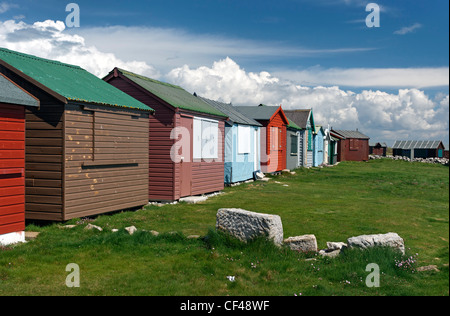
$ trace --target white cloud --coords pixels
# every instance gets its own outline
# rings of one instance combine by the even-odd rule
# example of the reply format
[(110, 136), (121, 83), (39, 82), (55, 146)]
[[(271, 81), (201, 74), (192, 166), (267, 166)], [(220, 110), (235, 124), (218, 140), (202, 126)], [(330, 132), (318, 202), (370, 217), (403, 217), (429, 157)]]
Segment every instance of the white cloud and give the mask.
[(65, 32), (65, 24), (60, 21), (47, 20), (43, 22), (36, 22), (33, 24), (28, 24), (22, 21), (9, 20), (4, 22), (0, 22), (0, 40), (2, 47), (38, 56), (44, 58), (52, 59), (71, 64), (79, 65), (87, 70), (100, 77), (106, 75), (114, 66), (125, 68), (148, 76), (159, 77), (159, 73), (151, 66), (145, 62), (136, 60), (126, 61), (118, 58), (112, 53), (103, 52), (94, 46), (87, 46), (84, 38), (78, 35)]
[(371, 136), (373, 140), (391, 143), (397, 138), (414, 139), (428, 139), (432, 138), (441, 139), (448, 143), (448, 94), (437, 96), (437, 100), (433, 100), (423, 91), (415, 88), (401, 89), (396, 93), (389, 93), (378, 90), (364, 90), (358, 93), (342, 89), (337, 86), (325, 87), (326, 86), (307, 87), (263, 71), (259, 73), (247, 72), (229, 57), (216, 62), (210, 67), (191, 68), (187, 66), (180, 67), (172, 70), (167, 76), (170, 81), (182, 86), (191, 92), (195, 92), (202, 96), (226, 102), (231, 102), (235, 105), (257, 105), (261, 103), (269, 105), (282, 105), (284, 109), (307, 108), (313, 108), (315, 119), (317, 124), (325, 125), (330, 124), (333, 128), (350, 129), (357, 128)]
[(0, 2), (0, 14), (4, 13), (8, 11), (13, 8), (17, 8), (18, 6), (15, 4), (13, 4), (5, 2)]
[(417, 29), (421, 28), (423, 26), (419, 23), (416, 23), (410, 26), (404, 27), (394, 32), (394, 34), (399, 35), (404, 35), (413, 32)]
[(377, 87), (381, 88), (388, 87), (405, 87), (424, 88), (445, 86), (449, 85), (449, 67), (421, 68), (362, 68), (342, 69), (338, 68), (324, 69), (318, 67), (314, 67), (309, 69), (297, 71), (277, 71), (273, 74), (275, 75), (308, 85), (335, 85), (353, 87), (363, 87), (370, 88)]
[[(63, 22), (50, 20), (28, 24), (22, 21), (8, 20), (0, 23), (0, 42), (3, 47), (42, 57), (78, 65), (100, 77), (106, 75), (115, 65), (153, 78), (162, 78), (206, 97), (240, 105), (257, 105), (261, 103), (272, 105), (282, 104), (284, 108), (314, 108), (316, 123), (340, 128), (351, 129), (357, 128), (371, 136), (373, 140), (390, 142), (398, 138), (409, 139), (442, 139), (448, 143), (448, 133), (449, 98), (448, 93), (438, 95), (432, 99), (421, 89), (434, 86), (449, 88), (449, 67), (410, 69), (325, 69), (317, 67), (301, 71), (249, 72), (244, 69), (231, 58), (223, 58), (225, 53), (230, 51), (239, 56), (255, 57), (276, 56), (283, 50), (284, 57), (299, 54), (334, 54), (353, 51), (352, 49), (318, 50), (290, 47), (277, 47), (253, 41), (219, 38), (211, 35), (197, 36), (178, 30), (129, 28), (119, 27), (95, 29), (66, 29)], [(398, 92), (390, 93), (375, 89), (382, 87), (396, 88)], [(358, 93), (341, 87), (363, 87), (367, 89)], [(168, 73), (164, 78), (160, 73)]]
[(182, 29), (168, 28), (112, 26), (108, 27), (84, 28), (72, 30), (83, 37), (87, 43), (93, 44), (101, 50), (111, 49), (121, 58), (129, 57), (139, 60), (151, 60), (151, 64), (164, 71), (187, 64), (196, 67), (213, 62), (226, 56), (254, 61), (259, 59), (282, 58), (299, 58), (358, 53), (377, 49), (372, 47), (334, 47), (321, 49), (293, 46), (283, 42), (265, 41), (260, 41), (209, 34), (193, 34)]

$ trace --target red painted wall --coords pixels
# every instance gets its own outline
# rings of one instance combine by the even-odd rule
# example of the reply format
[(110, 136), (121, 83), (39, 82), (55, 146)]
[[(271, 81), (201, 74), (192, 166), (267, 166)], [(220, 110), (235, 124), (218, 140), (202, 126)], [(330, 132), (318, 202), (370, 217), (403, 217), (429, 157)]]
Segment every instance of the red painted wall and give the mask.
[(11, 105), (0, 103), (0, 234), (4, 234), (21, 231), (25, 230), (25, 200), (24, 196), (25, 192), (24, 174), (25, 162), (25, 106)]
[(343, 139), (338, 142), (338, 161), (365, 161), (369, 160), (369, 141), (365, 139), (360, 139), (346, 138), (348, 139)]

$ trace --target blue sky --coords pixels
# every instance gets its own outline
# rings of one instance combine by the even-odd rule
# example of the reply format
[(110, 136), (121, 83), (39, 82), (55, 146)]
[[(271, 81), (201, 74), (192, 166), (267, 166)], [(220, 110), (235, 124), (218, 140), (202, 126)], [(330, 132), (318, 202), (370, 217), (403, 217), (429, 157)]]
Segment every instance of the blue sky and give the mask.
[[(81, 8), (81, 28), (116, 25), (178, 28), (193, 33), (271, 42), (294, 47), (302, 47), (313, 50), (368, 49), (354, 53), (331, 54), (319, 53), (304, 58), (271, 58), (264, 61), (269, 68), (290, 67), (301, 68), (319, 65), (326, 67), (431, 67), (448, 66), (449, 28), (449, 2), (442, 0), (427, 1), (401, 0), (375, 2), (382, 7), (380, 28), (366, 28), (364, 20), (368, 14), (365, 10), (365, 4), (370, 1), (350, 0), (283, 0), (279, 1), (267, 0), (189, 0), (113, 1), (95, 0), (97, 1), (75, 1)], [(11, 17), (25, 15), (24, 21), (29, 23), (49, 19), (65, 21), (65, 1), (51, 1), (15, 0), (12, 9), (4, 15)], [(393, 32), (414, 25), (421, 25), (415, 30), (405, 35), (397, 35)]]
[[(239, 104), (257, 103), (282, 104), (289, 108), (312, 107), (323, 124), (341, 128), (364, 128), (372, 134), (374, 141), (392, 141), (398, 137), (421, 138), (442, 138), (448, 145), (449, 2), (443, 0), (421, 1), (411, 0), (373, 1), (381, 7), (379, 28), (369, 28), (365, 25), (367, 0), (259, 0), (228, 0), (74, 1), (80, 6), (80, 28), (64, 28), (66, 2), (54, 0), (0, 0), (0, 46), (67, 62), (76, 63), (100, 76), (116, 65), (163, 80), (176, 83), (209, 97)], [(438, 124), (433, 120), (440, 117)]]

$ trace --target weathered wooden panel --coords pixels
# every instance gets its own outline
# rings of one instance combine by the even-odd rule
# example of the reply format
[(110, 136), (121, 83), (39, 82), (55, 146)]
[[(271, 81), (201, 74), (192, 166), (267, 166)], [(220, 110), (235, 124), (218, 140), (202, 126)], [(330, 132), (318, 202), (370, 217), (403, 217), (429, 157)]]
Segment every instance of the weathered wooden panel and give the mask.
[(68, 104), (66, 113), (65, 158), (65, 187), (64, 202), (65, 208), (64, 219), (91, 215), (120, 210), (144, 205), (148, 203), (148, 132), (149, 128), (148, 114), (137, 111), (124, 110), (106, 107), (96, 107), (91, 105), (85, 108), (81, 105), (75, 104)]
[(147, 105), (155, 109), (155, 114), (150, 116), (149, 121), (149, 133), (148, 137), (149, 147), (149, 199), (158, 201), (167, 200), (173, 200), (178, 198), (175, 195), (175, 186), (178, 180), (174, 176), (174, 164), (171, 159), (170, 151), (175, 141), (170, 138), (171, 132), (175, 125), (175, 114), (173, 110), (164, 105), (150, 94), (145, 92), (121, 78), (112, 78), (109, 83)]
[(218, 159), (210, 162), (206, 161), (192, 163), (192, 190), (191, 194), (195, 195), (219, 191), (224, 190), (224, 146), (225, 124), (223, 121), (219, 121), (219, 134), (223, 137), (219, 137), (218, 152)]

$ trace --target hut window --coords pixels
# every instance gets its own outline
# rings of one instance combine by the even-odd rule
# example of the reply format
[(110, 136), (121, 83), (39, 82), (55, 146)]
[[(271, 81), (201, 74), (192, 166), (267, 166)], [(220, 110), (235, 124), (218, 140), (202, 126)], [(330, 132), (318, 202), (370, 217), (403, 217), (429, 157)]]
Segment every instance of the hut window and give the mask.
[(193, 131), (193, 159), (199, 159), (203, 158), (208, 159), (218, 158), (218, 138), (219, 132), (218, 121), (216, 121), (200, 118), (194, 118)]
[(290, 136), (291, 146), (291, 155), (297, 155), (298, 151), (298, 136), (296, 135), (292, 135)]
[(243, 126), (239, 125), (238, 128), (238, 152), (239, 154), (243, 154), (250, 153), (251, 141), (251, 130), (250, 126)]

